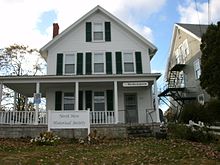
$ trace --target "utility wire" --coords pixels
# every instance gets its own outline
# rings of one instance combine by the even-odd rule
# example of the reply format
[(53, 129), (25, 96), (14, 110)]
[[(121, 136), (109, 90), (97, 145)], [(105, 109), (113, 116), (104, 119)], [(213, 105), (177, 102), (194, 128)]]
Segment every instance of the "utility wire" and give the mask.
[(201, 23), (200, 22), (199, 13), (197, 4), (197, 0), (195, 0), (195, 5), (197, 13), (199, 25), (200, 31), (201, 36), (202, 34)]
[(208, 25), (210, 25), (211, 21), (211, 15), (210, 4), (210, 0), (208, 0)]

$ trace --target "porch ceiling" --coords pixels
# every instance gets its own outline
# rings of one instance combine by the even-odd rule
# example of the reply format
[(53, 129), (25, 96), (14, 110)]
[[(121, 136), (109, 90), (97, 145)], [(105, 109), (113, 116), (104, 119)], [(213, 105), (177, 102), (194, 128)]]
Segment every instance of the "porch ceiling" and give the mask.
[[(12, 89), (17, 92), (25, 96), (29, 97), (33, 97), (33, 95), (36, 91), (36, 83), (4, 83), (4, 85), (11, 89)], [(46, 93), (46, 91), (50, 88), (57, 88), (61, 86), (73, 86), (73, 84), (67, 83), (40, 83), (40, 92), (42, 95), (42, 97), (45, 97)]]
[(32, 97), (33, 95), (36, 91), (36, 83), (40, 83), (40, 93), (42, 93), (42, 97), (45, 97), (46, 91), (52, 88), (68, 87), (75, 87), (75, 82), (79, 82), (79, 86), (83, 87), (84, 86), (88, 86), (95, 83), (97, 87), (103, 83), (108, 83), (114, 85), (111, 83), (115, 81), (119, 82), (140, 81), (148, 81), (150, 86), (153, 82), (153, 81), (159, 78), (161, 74), (157, 73), (149, 74), (151, 73), (148, 74), (134, 75), (89, 75), (61, 76), (52, 76), (48, 75), (42, 76), (10, 76), (0, 77), (0, 82), (11, 89), (28, 97)]

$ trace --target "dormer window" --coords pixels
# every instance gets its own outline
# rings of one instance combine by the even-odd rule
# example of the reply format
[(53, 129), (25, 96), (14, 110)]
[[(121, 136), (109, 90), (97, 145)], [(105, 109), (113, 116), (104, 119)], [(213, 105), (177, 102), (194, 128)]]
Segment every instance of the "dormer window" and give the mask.
[(94, 23), (93, 26), (94, 27), (93, 30), (94, 28), (93, 33), (93, 40), (96, 41), (103, 41), (104, 39), (104, 30), (103, 23)]

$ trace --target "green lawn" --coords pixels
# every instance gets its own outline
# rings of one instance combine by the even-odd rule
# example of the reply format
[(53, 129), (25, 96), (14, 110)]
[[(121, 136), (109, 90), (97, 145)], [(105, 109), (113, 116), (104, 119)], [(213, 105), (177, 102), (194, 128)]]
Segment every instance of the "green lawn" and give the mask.
[(101, 165), (116, 164), (120, 165), (127, 164), (131, 165), (134, 164), (140, 165), (149, 164), (178, 164), (182, 164), (189, 165), (187, 164), (200, 165), (202, 164), (207, 165), (212, 165), (220, 164), (220, 152), (217, 151), (216, 145), (208, 145), (180, 140), (175, 140), (171, 139), (167, 140), (157, 140), (154, 138), (144, 138), (140, 139), (131, 139), (106, 141), (100, 144), (77, 144), (69, 141), (65, 141), (55, 146), (37, 146), (30, 143), (29, 140), (23, 139), (0, 139), (0, 164), (3, 165), (17, 164), (22, 165), (29, 164), (47, 164), (51, 165), (54, 164), (58, 165), (63, 164), (95, 165), (96, 164)]

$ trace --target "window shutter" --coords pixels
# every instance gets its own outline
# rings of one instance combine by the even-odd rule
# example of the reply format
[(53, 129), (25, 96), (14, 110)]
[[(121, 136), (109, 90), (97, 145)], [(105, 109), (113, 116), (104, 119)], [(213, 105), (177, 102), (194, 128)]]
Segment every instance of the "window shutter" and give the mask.
[(90, 22), (86, 22), (86, 42), (91, 42), (92, 40), (92, 23)]
[(79, 91), (79, 110), (83, 110), (83, 91)]
[(113, 110), (113, 90), (107, 90), (107, 110)]
[(136, 66), (136, 73), (138, 74), (142, 74), (142, 63), (141, 52), (135, 52)]
[(61, 110), (62, 108), (62, 92), (60, 91), (56, 91), (55, 94), (55, 110)]
[(86, 74), (90, 75), (92, 72), (92, 53), (91, 52), (87, 52), (86, 55)]
[(106, 74), (112, 74), (112, 53), (110, 52), (106, 52)]
[(89, 107), (91, 112), (92, 110), (92, 91), (86, 91), (85, 93), (86, 101), (85, 99), (86, 105), (86, 111)]
[(111, 41), (111, 23), (109, 22), (105, 22), (105, 41)]
[(83, 73), (83, 53), (77, 53), (77, 75), (82, 75)]
[(57, 53), (57, 63), (56, 74), (58, 75), (62, 75), (63, 73), (63, 54), (59, 53), (58, 55)]
[(122, 53), (120, 52), (116, 52), (116, 73), (118, 74), (122, 74)]

